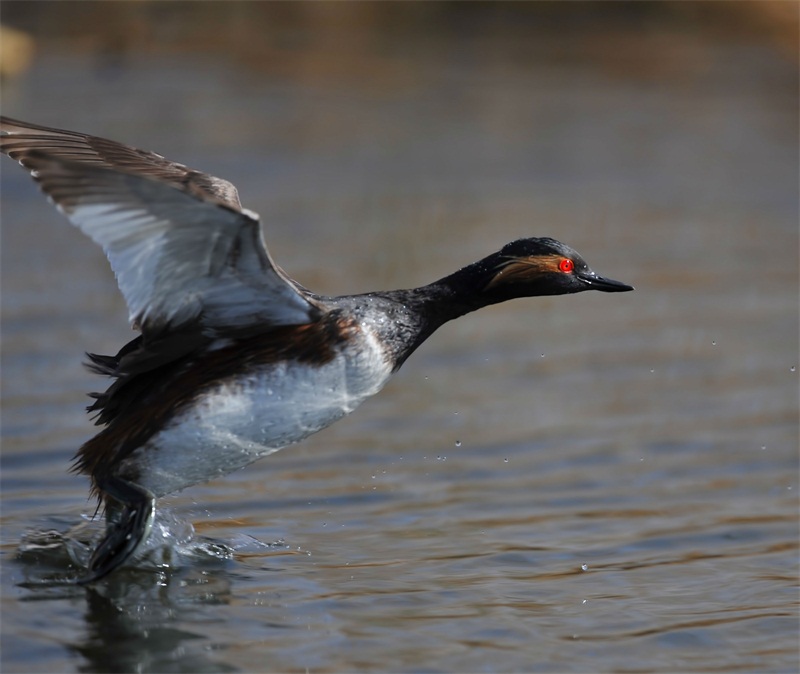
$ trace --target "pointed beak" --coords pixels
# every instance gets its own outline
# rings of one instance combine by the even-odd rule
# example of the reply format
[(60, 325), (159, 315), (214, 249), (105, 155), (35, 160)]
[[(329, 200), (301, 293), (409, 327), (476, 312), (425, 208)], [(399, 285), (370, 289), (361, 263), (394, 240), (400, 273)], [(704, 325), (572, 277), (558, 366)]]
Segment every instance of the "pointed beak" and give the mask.
[(578, 278), (592, 289), (605, 292), (624, 292), (634, 290), (634, 287), (615, 280), (610, 279), (599, 276), (593, 272), (588, 272), (576, 274)]

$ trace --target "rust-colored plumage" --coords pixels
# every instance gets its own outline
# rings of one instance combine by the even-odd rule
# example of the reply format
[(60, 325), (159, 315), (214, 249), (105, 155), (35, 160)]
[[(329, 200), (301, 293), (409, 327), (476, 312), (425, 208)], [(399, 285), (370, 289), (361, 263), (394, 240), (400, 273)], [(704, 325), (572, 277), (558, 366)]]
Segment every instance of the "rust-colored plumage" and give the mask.
[(98, 482), (133, 451), (144, 444), (167, 423), (211, 387), (242, 373), (255, 372), (261, 367), (290, 358), (298, 362), (318, 367), (330, 361), (336, 349), (359, 329), (353, 320), (334, 311), (315, 323), (293, 326), (280, 326), (257, 336), (233, 340), (221, 348), (205, 351), (200, 360), (193, 353), (155, 368), (132, 374), (123, 370), (114, 370), (109, 363), (116, 358), (108, 357), (105, 373), (118, 378), (105, 394), (92, 394), (99, 400), (88, 409), (98, 412), (106, 427), (80, 447), (74, 459), (73, 471), (91, 476), (93, 488), (96, 493)]
[(496, 272), (484, 289), (489, 290), (501, 285), (523, 283), (527, 280), (538, 278), (545, 274), (560, 274), (559, 263), (564, 259), (564, 255), (545, 255), (518, 257), (511, 258), (500, 263)]

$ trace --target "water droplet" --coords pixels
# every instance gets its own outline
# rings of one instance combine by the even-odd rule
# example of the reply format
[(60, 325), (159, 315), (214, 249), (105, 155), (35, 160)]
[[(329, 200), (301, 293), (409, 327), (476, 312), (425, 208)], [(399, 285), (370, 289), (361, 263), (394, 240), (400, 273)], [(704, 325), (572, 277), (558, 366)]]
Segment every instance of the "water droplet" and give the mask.
[(796, 371), (796, 367), (795, 366), (791, 366), (790, 368), (790, 372), (794, 372)]
[(587, 599), (583, 599), (582, 602), (582, 604), (586, 604), (587, 603)]
[(717, 344), (718, 343), (714, 340), (712, 340), (711, 344), (713, 345), (711, 346), (716, 346)]
[(655, 371), (654, 367), (653, 369), (652, 367), (650, 370), (650, 373), (654, 373)]
[(461, 447), (462, 443), (460, 440), (456, 440), (455, 442), (455, 446), (457, 447)]
[(540, 357), (543, 358), (545, 358), (545, 353), (543, 353), (545, 352), (541, 353)]
[(767, 447), (765, 446), (767, 445), (762, 445), (761, 448), (762, 451), (765, 451)]
[(588, 569), (588, 565), (586, 564), (582, 564), (581, 566), (581, 570), (583, 571), (587, 571)]
[(509, 461), (509, 459), (507, 458), (502, 459), (504, 460), (504, 463), (508, 463)]

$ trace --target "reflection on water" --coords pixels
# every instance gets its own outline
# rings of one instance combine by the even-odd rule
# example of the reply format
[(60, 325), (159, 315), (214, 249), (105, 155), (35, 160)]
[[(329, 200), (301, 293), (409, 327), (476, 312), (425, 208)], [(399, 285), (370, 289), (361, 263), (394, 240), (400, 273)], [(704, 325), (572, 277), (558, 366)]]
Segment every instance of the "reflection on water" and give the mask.
[[(95, 55), (42, 48), (30, 73), (4, 86), (4, 113), (126, 140), (234, 181), (245, 205), (261, 213), (272, 254), (297, 280), (321, 293), (339, 293), (424, 284), (521, 236), (552, 235), (579, 249), (599, 272), (635, 284), (637, 293), (536, 299), (487, 309), (445, 327), (417, 352), (391, 385), (351, 417), (305, 442), (233, 475), (164, 500), (167, 535), (193, 535), (209, 554), (185, 555), (176, 571), (127, 570), (95, 588), (19, 586), (46, 576), (72, 573), (59, 538), (92, 510), (83, 480), (65, 472), (73, 452), (93, 430), (81, 413), (81, 392), (102, 385), (79, 367), (81, 349), (111, 353), (129, 338), (125, 309), (102, 255), (43, 201), (22, 172), (2, 164), (3, 377), (3, 667), (5, 671), (406, 671), (731, 671), (797, 671), (797, 337), (797, 74), (793, 63), (762, 43), (677, 31), (607, 37), (560, 39), (500, 22), (469, 41), (454, 28), (427, 36), (419, 50), (400, 33), (315, 49), (276, 41), (286, 66), (239, 71), (226, 59), (147, 55), (137, 46), (109, 64)], [(361, 71), (327, 65), (324, 56), (342, 52)], [(658, 61), (651, 48), (667, 44), (672, 58)], [(23, 539), (53, 551), (19, 552)]]

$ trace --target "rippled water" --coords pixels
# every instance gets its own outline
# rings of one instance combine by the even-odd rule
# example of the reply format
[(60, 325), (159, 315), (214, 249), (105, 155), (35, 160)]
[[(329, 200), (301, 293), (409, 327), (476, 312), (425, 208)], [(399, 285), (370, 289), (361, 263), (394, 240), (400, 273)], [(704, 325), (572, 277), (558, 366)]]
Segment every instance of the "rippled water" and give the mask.
[(236, 182), (245, 205), (261, 213), (273, 255), (297, 280), (320, 292), (353, 292), (426, 283), (521, 236), (550, 235), (574, 245), (598, 272), (636, 285), (636, 293), (523, 300), (485, 310), (445, 327), (416, 353), (389, 387), (350, 417), (307, 441), (233, 475), (165, 499), (161, 513), (175, 571), (128, 570), (91, 589), (30, 586), (43, 577), (70, 573), (67, 551), (81, 558), (80, 540), (94, 532), (85, 480), (66, 472), (73, 452), (93, 431), (82, 412), (83, 392), (103, 385), (80, 367), (82, 349), (108, 354), (130, 338), (124, 306), (100, 251), (66, 224), (11, 162), (4, 161), (2, 180), (3, 369), (2, 662), (5, 671), (798, 671), (798, 253), (797, 73), (794, 65), (766, 47), (687, 37), (691, 57), (674, 70), (648, 67), (646, 40), (634, 75), (582, 58), (548, 66), (524, 49), (460, 50), (454, 42), (421, 55), (399, 50), (400, 72), (375, 56), (375, 81), (299, 81), (235, 69), (222, 61), (134, 56), (111, 72), (88, 57), (44, 51), (28, 75), (4, 87), (4, 113), (42, 123), (89, 131), (153, 149)]

